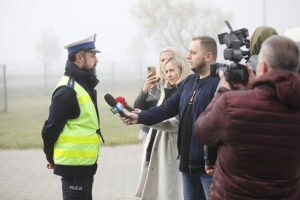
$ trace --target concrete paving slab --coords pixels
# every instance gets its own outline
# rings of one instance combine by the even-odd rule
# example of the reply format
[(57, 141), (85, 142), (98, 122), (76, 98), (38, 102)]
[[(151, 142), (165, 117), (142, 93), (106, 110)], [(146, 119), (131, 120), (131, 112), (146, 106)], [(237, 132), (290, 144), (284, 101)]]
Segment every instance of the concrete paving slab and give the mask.
[[(60, 176), (54, 175), (52, 171), (46, 168), (46, 160), (44, 154), (41, 149), (34, 149), (30, 150), (0, 150), (0, 200), (51, 200), (62, 199), (61, 185)], [(137, 185), (140, 172), (142, 149), (142, 144), (138, 144), (134, 145), (130, 145), (110, 147), (103, 147), (102, 146), (98, 163), (98, 170), (94, 178), (93, 195), (93, 200), (138, 200), (139, 198), (135, 197), (135, 192)]]

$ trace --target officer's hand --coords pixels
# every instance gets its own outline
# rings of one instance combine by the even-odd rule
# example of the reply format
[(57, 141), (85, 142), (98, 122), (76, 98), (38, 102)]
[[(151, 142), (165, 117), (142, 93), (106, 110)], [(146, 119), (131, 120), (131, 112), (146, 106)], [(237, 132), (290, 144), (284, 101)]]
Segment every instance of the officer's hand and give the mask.
[(53, 164), (48, 162), (46, 166), (48, 169), (53, 169), (54, 165), (53, 167)]

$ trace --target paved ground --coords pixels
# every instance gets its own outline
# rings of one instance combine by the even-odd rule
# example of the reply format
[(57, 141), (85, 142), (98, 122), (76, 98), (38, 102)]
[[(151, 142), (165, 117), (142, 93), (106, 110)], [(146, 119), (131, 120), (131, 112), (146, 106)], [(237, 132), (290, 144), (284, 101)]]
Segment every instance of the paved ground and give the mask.
[[(37, 149), (33, 150), (0, 150), (0, 200), (57, 200), (62, 199), (60, 177), (53, 174), (52, 170), (45, 169), (46, 161), (43, 153), (41, 149)], [(95, 180), (93, 190), (93, 200), (138, 200), (135, 196), (135, 190), (137, 186), (138, 179), (140, 172), (140, 162), (142, 151), (142, 144), (137, 145), (132, 145), (112, 147), (105, 147), (101, 148), (101, 153), (98, 163), (99, 167), (95, 176)]]

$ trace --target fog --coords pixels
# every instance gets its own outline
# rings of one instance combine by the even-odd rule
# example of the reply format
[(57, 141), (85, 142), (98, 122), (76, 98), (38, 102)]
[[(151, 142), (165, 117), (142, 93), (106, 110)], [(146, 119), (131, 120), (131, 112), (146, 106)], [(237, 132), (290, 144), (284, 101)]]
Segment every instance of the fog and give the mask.
[[(0, 0), (0, 132), (1, 166), (0, 171), (6, 171), (0, 175), (0, 199), (41, 199), (58, 199), (61, 194), (61, 187), (58, 177), (54, 177), (51, 171), (45, 171), (46, 160), (41, 150), (42, 145), (41, 132), (43, 125), (48, 116), (51, 97), (56, 86), (63, 73), (67, 54), (63, 46), (97, 33), (96, 47), (102, 52), (97, 55), (99, 62), (97, 66), (97, 76), (100, 81), (97, 87), (97, 99), (101, 124), (101, 130), (107, 145), (141, 143), (137, 136), (139, 131), (138, 126), (125, 126), (116, 116), (111, 113), (111, 107), (104, 101), (104, 95), (108, 93), (115, 97), (120, 96), (125, 97), (129, 105), (134, 106), (134, 101), (139, 93), (145, 80), (147, 65), (158, 65), (158, 54), (160, 47), (155, 46), (156, 42), (151, 38), (147, 37), (141, 25), (132, 14), (132, 8), (138, 0)], [(271, 26), (278, 30), (279, 34), (283, 34), (288, 27), (300, 27), (300, 0), (196, 0), (200, 3), (211, 4), (231, 13), (232, 18), (230, 22), (234, 29), (248, 28), (251, 36), (256, 27), (263, 25)], [(122, 150), (111, 152), (103, 148), (103, 156), (100, 155), (99, 170), (95, 177), (95, 185), (93, 191), (95, 199), (133, 199), (138, 179), (138, 167), (136, 161), (140, 162), (140, 157), (130, 151), (128, 155)], [(40, 54), (46, 48), (38, 49), (43, 34), (52, 37), (56, 45), (58, 55), (47, 63), (42, 60)], [(24, 151), (18, 153), (23, 158), (10, 154), (18, 151), (5, 151), (4, 148), (18, 149), (29, 148), (40, 148), (36, 150)], [(218, 62), (222, 62), (222, 49), (219, 47)], [(135, 152), (142, 151), (142, 144), (136, 148), (131, 146)], [(229, 32), (225, 26), (221, 32)], [(130, 173), (134, 169), (136, 177)], [(29, 179), (34, 184), (27, 184)], [(120, 170), (113, 167), (121, 166)], [(214, 13), (217, 17), (221, 13)], [(106, 157), (112, 159), (107, 162)]]
[[(144, 37), (142, 28), (136, 21), (131, 13), (132, 6), (136, 0), (112, 0), (108, 1), (98, 0), (25, 0), (0, 0), (0, 64), (5, 63), (40, 63), (36, 47), (43, 33), (46, 33), (56, 37), (60, 48), (59, 57), (57, 61), (64, 62), (67, 54), (63, 47), (69, 43), (88, 36), (94, 33), (98, 34), (96, 45), (102, 52), (99, 56), (100, 61), (134, 61), (137, 56), (142, 56), (144, 60), (156, 60), (158, 49), (152, 45), (150, 38)], [(272, 26), (282, 34), (289, 27), (300, 27), (299, 15), (300, 1), (294, 0), (246, 0), (242, 1), (238, 0), (212, 0), (210, 1), (198, 1), (216, 5), (227, 11), (231, 12), (233, 17), (231, 23), (234, 29), (243, 28), (248, 28), (251, 35), (257, 26), (264, 25)], [(140, 51), (144, 52), (136, 55)]]
[(61, 46), (60, 59), (65, 61), (66, 51), (62, 48), (67, 44), (86, 37), (94, 33), (98, 33), (96, 44), (98, 49), (102, 51), (100, 58), (107, 60), (126, 60), (126, 48), (130, 47), (130, 42), (137, 32), (137, 27), (129, 12), (133, 1), (129, 0), (125, 1), (117, 0), (104, 1), (100, 0), (71, 0), (73, 1), (65, 0), (0, 0), (0, 27), (1, 33), (0, 42), (1, 50), (0, 62), (11, 62), (15, 63), (30, 62), (38, 62), (36, 47), (41, 35), (45, 32), (54, 36), (58, 39), (59, 45)]

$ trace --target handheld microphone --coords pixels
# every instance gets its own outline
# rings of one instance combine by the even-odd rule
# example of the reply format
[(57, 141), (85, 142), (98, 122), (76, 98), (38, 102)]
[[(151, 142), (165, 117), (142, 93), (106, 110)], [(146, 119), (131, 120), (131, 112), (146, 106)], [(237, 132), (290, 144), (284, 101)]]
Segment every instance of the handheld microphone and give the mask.
[(123, 107), (124, 106), (120, 103), (117, 103), (113, 96), (109, 94), (106, 94), (104, 97), (105, 101), (112, 107), (111, 110), (113, 114), (119, 113), (122, 117), (126, 117), (125, 113), (122, 111)]
[(118, 98), (117, 96), (115, 100), (117, 100), (115, 101), (121, 103), (124, 107), (124, 108), (130, 112), (134, 110), (131, 106), (128, 105), (124, 97), (120, 96), (118, 96)]

